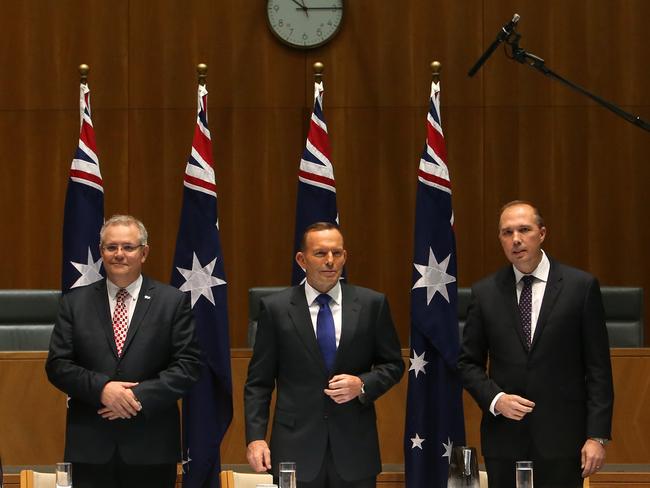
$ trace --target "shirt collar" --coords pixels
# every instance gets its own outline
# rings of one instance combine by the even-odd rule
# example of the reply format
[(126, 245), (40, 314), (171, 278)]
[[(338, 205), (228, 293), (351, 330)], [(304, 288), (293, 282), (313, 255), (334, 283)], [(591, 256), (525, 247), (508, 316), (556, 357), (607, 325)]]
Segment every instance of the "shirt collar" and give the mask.
[[(542, 258), (540, 262), (530, 275), (541, 281), (546, 282), (550, 271), (550, 262), (547, 256), (543, 250), (541, 250), (542, 254)], [(519, 283), (525, 274), (520, 271), (513, 265), (513, 269), (515, 274), (515, 282)]]
[[(131, 297), (135, 299), (136, 298), (136, 292), (141, 286), (143, 279), (142, 275), (139, 275), (137, 279), (131, 283), (125, 288)], [(120, 288), (107, 278), (106, 281), (109, 296), (115, 299), (116, 295)]]
[[(311, 306), (315, 300), (321, 293), (310, 285), (306, 280), (305, 282), (305, 293), (308, 305)], [(339, 305), (341, 304), (341, 286), (339, 280), (334, 287), (330, 289), (327, 293), (336, 304)]]

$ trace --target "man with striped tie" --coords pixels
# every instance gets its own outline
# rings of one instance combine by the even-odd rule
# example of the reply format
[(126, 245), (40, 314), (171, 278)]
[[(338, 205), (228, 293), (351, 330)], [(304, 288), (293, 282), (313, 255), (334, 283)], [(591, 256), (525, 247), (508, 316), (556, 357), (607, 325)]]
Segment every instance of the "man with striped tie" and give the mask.
[(541, 248), (546, 236), (546, 228), (539, 210), (529, 202), (513, 201), (503, 207), (500, 215), (498, 235), (506, 257), (511, 264), (472, 286), (472, 298), (464, 331), (459, 365), (464, 385), (482, 409), (481, 440), (490, 486), (515, 488), (515, 460), (533, 460), (535, 488), (582, 487), (582, 479), (601, 469), (605, 456), (605, 445), (611, 434), (613, 391), (608, 339), (599, 284), (594, 277), (582, 271), (562, 264), (549, 257)]
[(86, 286), (74, 289), (63, 297), (52, 335), (46, 369), (50, 382), (69, 396), (64, 460), (73, 462), (73, 485), (77, 488), (175, 487), (177, 463), (180, 459), (180, 423), (177, 402), (198, 378), (200, 369), (200, 353), (195, 337), (194, 324), (188, 295), (175, 288), (142, 275), (142, 266), (148, 256), (147, 231), (140, 221), (130, 216), (117, 215), (105, 222), (100, 233), (100, 251), (107, 278)]

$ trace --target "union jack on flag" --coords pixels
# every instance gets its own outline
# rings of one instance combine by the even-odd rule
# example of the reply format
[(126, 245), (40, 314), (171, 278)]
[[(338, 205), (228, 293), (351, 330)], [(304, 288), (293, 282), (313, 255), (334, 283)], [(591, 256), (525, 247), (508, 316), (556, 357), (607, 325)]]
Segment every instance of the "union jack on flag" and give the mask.
[(211, 488), (219, 486), (220, 459), (220, 444), (231, 421), (233, 411), (226, 282), (218, 224), (217, 197), (211, 139), (207, 117), (207, 89), (202, 85), (198, 86), (197, 116), (191, 152), (184, 175), (183, 200), (171, 281), (172, 285), (189, 294), (194, 317), (197, 337), (203, 354), (202, 376), (183, 399), (183, 486), (190, 488)]
[(90, 284), (103, 278), (101, 267), (102, 263), (99, 251), (99, 234), (104, 220), (104, 193), (97, 152), (93, 124), (91, 118), (90, 91), (86, 83), (80, 83), (80, 134), (77, 148), (70, 169), (64, 211), (62, 268), (62, 293), (66, 292), (73, 288)]
[[(322, 81), (314, 83), (314, 103), (305, 148), (302, 155), (298, 177), (299, 181), (297, 194), (294, 248), (294, 255), (299, 251), (301, 239), (305, 229), (310, 225), (317, 222), (330, 222), (338, 224), (338, 216), (336, 198), (336, 187), (333, 166), (330, 160), (331, 155), (330, 144), (327, 127), (323, 113), (323, 99), (324, 87)], [(293, 263), (292, 284), (297, 285), (303, 282), (306, 274), (294, 260)]]
[(452, 446), (464, 444), (465, 437), (461, 382), (455, 368), (459, 350), (459, 334), (457, 314), (457, 267), (450, 180), (445, 145), (440, 116), (439, 83), (432, 83), (427, 125), (427, 138), (419, 165), (415, 226), (413, 283), (411, 294), (410, 366), (409, 370), (404, 444), (406, 488), (446, 487)]

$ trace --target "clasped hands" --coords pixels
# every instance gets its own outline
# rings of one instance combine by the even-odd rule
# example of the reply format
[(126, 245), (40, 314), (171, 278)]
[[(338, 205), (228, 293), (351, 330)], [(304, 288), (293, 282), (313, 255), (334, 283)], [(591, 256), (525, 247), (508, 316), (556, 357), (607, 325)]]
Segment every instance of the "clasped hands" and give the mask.
[(110, 381), (103, 388), (100, 399), (103, 407), (96, 412), (103, 418), (108, 420), (123, 419), (129, 419), (137, 415), (142, 409), (142, 405), (136, 397), (132, 389), (139, 383), (130, 382)]

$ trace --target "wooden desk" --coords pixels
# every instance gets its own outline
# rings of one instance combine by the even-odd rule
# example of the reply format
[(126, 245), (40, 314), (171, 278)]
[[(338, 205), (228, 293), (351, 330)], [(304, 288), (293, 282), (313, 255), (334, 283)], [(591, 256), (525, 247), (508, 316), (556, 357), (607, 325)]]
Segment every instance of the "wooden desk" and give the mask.
[[(63, 455), (65, 412), (65, 396), (48, 383), (44, 370), (46, 352), (0, 352), (0, 454), (5, 465), (49, 465), (61, 460)], [(611, 351), (615, 391), (613, 440), (607, 448), (607, 464), (641, 464), (650, 462), (650, 348), (638, 349), (615, 349)], [(406, 375), (400, 383), (377, 401), (378, 421), (383, 463), (403, 465), (402, 443), (405, 413)], [(222, 445), (222, 463), (227, 464), (246, 464), (243, 413), (243, 387), (251, 352), (246, 349), (235, 349), (231, 351), (234, 399), (234, 418)], [(479, 431), (480, 411), (467, 394), (464, 401), (468, 445), (479, 447)], [(404, 361), (408, 365), (408, 350), (403, 350)]]

